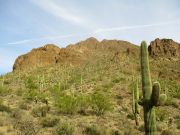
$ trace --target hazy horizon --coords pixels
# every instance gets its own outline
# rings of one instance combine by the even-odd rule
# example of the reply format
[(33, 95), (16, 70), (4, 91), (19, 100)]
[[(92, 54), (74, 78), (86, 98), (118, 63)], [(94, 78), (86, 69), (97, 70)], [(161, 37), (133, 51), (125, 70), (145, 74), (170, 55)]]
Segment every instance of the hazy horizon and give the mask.
[(128, 41), (138, 45), (142, 40), (146, 40), (148, 43), (156, 38), (170, 38), (180, 43), (180, 18), (180, 8), (179, 10), (180, 1), (176, 0), (148, 0), (144, 1), (136, 0), (133, 1), (129, 0), (125, 1), (121, 0), (104, 0), (94, 1), (96, 0), (87, 1), (79, 0), (78, 2), (71, 0), (67, 1), (59, 0), (29, 0), (25, 1), (21, 0), (7, 0), (5, 1), (0, 1), (0, 15), (1, 19), (0, 24), (0, 64), (1, 62), (0, 70), (0, 74), (12, 71), (12, 67), (16, 58), (20, 55), (29, 51), (33, 48), (39, 47), (45, 44), (52, 43), (57, 45), (60, 47), (64, 47), (69, 44), (84, 40), (90, 37), (94, 37), (99, 40), (106, 39), (115, 39)]

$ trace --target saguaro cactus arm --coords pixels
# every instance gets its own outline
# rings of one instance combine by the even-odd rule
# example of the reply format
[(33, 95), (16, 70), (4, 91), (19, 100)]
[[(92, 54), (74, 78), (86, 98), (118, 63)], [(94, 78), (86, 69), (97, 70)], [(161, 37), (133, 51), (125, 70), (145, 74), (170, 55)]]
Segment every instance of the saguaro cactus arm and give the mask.
[(160, 84), (158, 82), (154, 82), (153, 85), (152, 91), (151, 102), (153, 106), (158, 106), (158, 104), (160, 93), (161, 87), (160, 89)]

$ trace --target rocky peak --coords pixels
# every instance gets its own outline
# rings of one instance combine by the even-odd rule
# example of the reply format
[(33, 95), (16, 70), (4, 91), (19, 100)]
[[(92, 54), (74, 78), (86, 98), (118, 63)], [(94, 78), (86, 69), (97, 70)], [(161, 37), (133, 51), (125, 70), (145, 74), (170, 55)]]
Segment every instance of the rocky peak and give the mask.
[(171, 39), (160, 39), (158, 38), (156, 39), (150, 43), (149, 48), (148, 46), (149, 55), (154, 58), (160, 57), (171, 58), (180, 58), (180, 44), (176, 42)]

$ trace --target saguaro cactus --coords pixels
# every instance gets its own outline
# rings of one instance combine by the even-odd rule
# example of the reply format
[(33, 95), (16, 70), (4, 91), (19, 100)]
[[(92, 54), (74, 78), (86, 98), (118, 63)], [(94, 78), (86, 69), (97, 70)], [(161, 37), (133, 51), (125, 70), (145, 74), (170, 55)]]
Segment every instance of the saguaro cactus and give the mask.
[(156, 135), (156, 118), (155, 113), (154, 106), (157, 106), (163, 104), (166, 100), (167, 96), (164, 94), (160, 94), (160, 84), (157, 82), (153, 83), (153, 86), (152, 86), (150, 73), (149, 62), (148, 54), (147, 45), (145, 41), (144, 40), (141, 44), (140, 53), (141, 51), (141, 66), (142, 84), (143, 100), (142, 102), (144, 113), (145, 132), (145, 135)]
[(135, 119), (136, 124), (138, 127), (139, 123), (139, 115), (140, 111), (138, 101), (139, 103), (139, 94), (138, 83), (138, 79), (136, 83), (134, 83), (134, 87), (135, 86), (132, 90), (132, 95), (133, 93), (132, 98), (133, 102), (132, 103), (132, 109)]

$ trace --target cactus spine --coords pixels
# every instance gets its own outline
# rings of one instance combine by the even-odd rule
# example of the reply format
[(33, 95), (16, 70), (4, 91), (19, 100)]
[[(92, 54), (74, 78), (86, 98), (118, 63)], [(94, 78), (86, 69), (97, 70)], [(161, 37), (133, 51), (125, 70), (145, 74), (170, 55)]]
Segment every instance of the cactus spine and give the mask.
[(156, 135), (156, 117), (155, 113), (154, 106), (157, 106), (163, 104), (166, 100), (167, 96), (164, 94), (160, 94), (160, 84), (157, 82), (154, 83), (152, 87), (150, 72), (149, 63), (148, 53), (147, 46), (147, 45), (145, 41), (144, 40), (141, 44), (141, 51), (140, 49), (141, 55), (141, 66), (142, 84), (143, 100), (143, 104), (144, 115), (145, 131), (145, 135)]
[(139, 101), (139, 94), (138, 83), (138, 79), (137, 81), (134, 88), (133, 89), (132, 94), (133, 92), (132, 100), (133, 98), (132, 109), (135, 119), (136, 125), (137, 127), (139, 124), (139, 113), (140, 113), (138, 101)]

